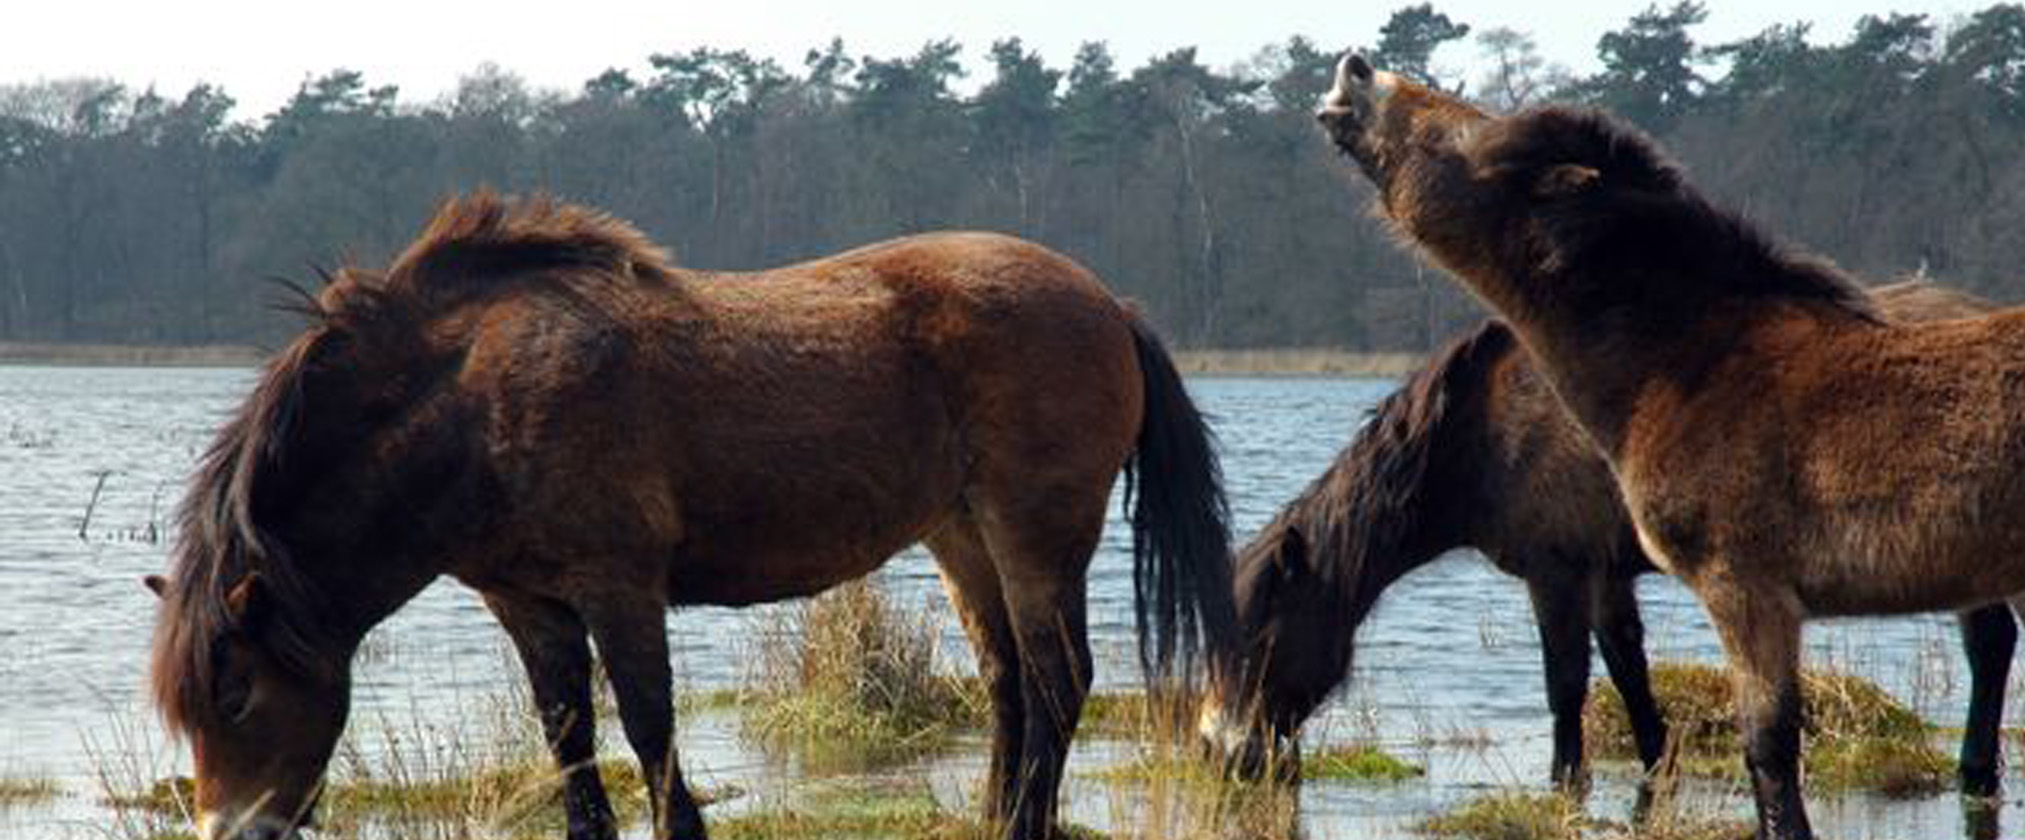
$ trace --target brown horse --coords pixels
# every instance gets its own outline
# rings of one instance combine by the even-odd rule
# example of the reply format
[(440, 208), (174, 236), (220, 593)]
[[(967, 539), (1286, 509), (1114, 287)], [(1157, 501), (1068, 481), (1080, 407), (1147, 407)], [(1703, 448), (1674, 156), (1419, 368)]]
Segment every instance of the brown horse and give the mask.
[(451, 202), (385, 274), (345, 270), (313, 301), (314, 322), (269, 364), (258, 386), (212, 445), (183, 508), (174, 577), (150, 582), (164, 595), (152, 660), (155, 698), (169, 725), (192, 740), (203, 837), (283, 838), (307, 821), (347, 711), (351, 657), (365, 632), (442, 574), (476, 588), (516, 644), (565, 782), (569, 838), (614, 837), (613, 816), (593, 762), (590, 643), (596, 643), (618, 699), (619, 717), (653, 794), (656, 837), (703, 838), (704, 826), (675, 758), (665, 610), (677, 604), (743, 605), (806, 596), (867, 573), (916, 540), (932, 548), (996, 707), (985, 816), (1013, 839), (1048, 836), (1065, 755), (1091, 676), (1084, 584), (1116, 476), (1127, 471), (1143, 659), (1159, 674), (1220, 673), (1232, 642), (1226, 514), (1209, 434), (1154, 333), (1081, 267), (1032, 243), (976, 232), (917, 236), (767, 273), (712, 276), (678, 269), (630, 225), (581, 207), (480, 196)]
[(1347, 57), (1319, 115), (1330, 135), (1376, 185), (1381, 211), (1411, 240), (1507, 319), (1558, 396), (1610, 464), (1646, 555), (1687, 584), (1707, 609), (1733, 666), (1761, 837), (1811, 837), (1799, 785), (1801, 625), (1812, 617), (1966, 609), (1991, 604), (2025, 587), (2025, 311), (1913, 325), (1886, 320), (1848, 277), (1826, 262), (1792, 253), (1739, 217), (1710, 204), (1647, 138), (1600, 113), (1551, 107), (1500, 118)]
[[(1653, 570), (1637, 543), (1607, 466), (1560, 406), (1507, 326), (1491, 320), (1452, 344), (1373, 409), (1371, 419), (1329, 468), (1240, 551), (1235, 576), (1245, 655), (1241, 678), (1204, 710), (1201, 733), (1249, 772), (1263, 772), (1268, 755), (1290, 756), (1300, 726), (1350, 672), (1356, 630), (1385, 591), (1403, 576), (1456, 548), (1477, 548), (1499, 569), (1525, 581), (1540, 634), (1548, 703), (1554, 719), (1551, 775), (1558, 784), (1580, 780), (1584, 756), (1581, 716), (1588, 692), (1592, 633), (1625, 704), (1639, 756), (1649, 769), (1659, 762), (1667, 732), (1649, 683), (1633, 577)], [(1959, 616), (1973, 681), (1959, 768), (1964, 789), (1984, 796), (1995, 791), (2002, 706), (2017, 629), (2010, 608), (1992, 605)], [(1905, 320), (1936, 320), (1988, 312), (1989, 303), (1927, 282), (1905, 282), (1870, 291), (1882, 313)]]

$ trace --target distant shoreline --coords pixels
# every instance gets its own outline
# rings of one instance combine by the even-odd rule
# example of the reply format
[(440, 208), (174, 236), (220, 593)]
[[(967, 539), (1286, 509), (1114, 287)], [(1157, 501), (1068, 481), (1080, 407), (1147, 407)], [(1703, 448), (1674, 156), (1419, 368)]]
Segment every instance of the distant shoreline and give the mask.
[[(1331, 348), (1274, 348), (1254, 349), (1184, 350), (1175, 352), (1176, 366), (1185, 374), (1207, 376), (1238, 376), (1261, 375), (1337, 377), (1349, 376), (1398, 377), (1420, 367), (1424, 357), (1414, 353), (1356, 352)], [(269, 351), (242, 345), (177, 346), (0, 342), (0, 364), (38, 366), (110, 367), (252, 367), (265, 360)]]
[(1418, 369), (1424, 362), (1424, 356), (1417, 353), (1358, 352), (1334, 348), (1264, 348), (1260, 349), (1182, 350), (1174, 352), (1177, 367), (1185, 374), (1208, 376), (1245, 376), (1260, 375), (1338, 377), (1399, 377)]
[(248, 367), (259, 364), (269, 353), (256, 347), (237, 345), (208, 345), (184, 346), (0, 342), (0, 364), (33, 366), (96, 367)]

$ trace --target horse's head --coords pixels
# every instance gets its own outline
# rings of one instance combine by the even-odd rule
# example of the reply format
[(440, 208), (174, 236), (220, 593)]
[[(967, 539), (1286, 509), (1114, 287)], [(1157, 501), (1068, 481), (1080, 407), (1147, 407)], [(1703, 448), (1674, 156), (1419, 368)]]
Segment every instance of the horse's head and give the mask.
[(1297, 732), (1348, 672), (1347, 652), (1342, 649), (1349, 635), (1341, 626), (1342, 599), (1318, 573), (1306, 538), (1297, 525), (1285, 524), (1255, 539), (1240, 552), (1235, 573), (1235, 594), (1243, 648), (1240, 678), (1220, 685), (1198, 721), (1198, 733), (1242, 774), (1256, 777), (1269, 771), (1282, 775), (1297, 765)]
[[(168, 717), (192, 748), (195, 774), (194, 811), (202, 840), (283, 840), (311, 821), (324, 772), (346, 722), (350, 680), (346, 667), (303, 669), (275, 651), (264, 636), (274, 618), (275, 603), (259, 573), (253, 571), (229, 586), (222, 602), (222, 624), (208, 643), (206, 685), (184, 687), (184, 702)], [(167, 600), (179, 597), (174, 585), (152, 577), (148, 584)]]
[(1427, 147), (1433, 139), (1461, 134), (1460, 128), (1485, 118), (1479, 110), (1443, 92), (1372, 67), (1361, 55), (1347, 54), (1338, 63), (1332, 88), (1324, 95), (1315, 115), (1331, 141), (1355, 162), (1383, 191), (1409, 157), (1409, 152)]

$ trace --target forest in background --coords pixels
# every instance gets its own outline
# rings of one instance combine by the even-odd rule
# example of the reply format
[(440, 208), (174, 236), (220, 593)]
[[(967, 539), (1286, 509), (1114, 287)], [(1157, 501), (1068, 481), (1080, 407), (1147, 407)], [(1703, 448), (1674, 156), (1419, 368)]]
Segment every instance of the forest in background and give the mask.
[[(1068, 253), (1147, 306), (1175, 343), (1190, 347), (1330, 346), (1357, 350), (1423, 350), (1478, 314), (1472, 303), (1398, 247), (1368, 215), (1369, 191), (1338, 162), (1310, 117), (1340, 49), (1296, 37), (1231, 68), (1206, 67), (1189, 47), (1122, 69), (1102, 43), (1085, 44), (1068, 67), (1053, 67), (1013, 38), (990, 44), (984, 79), (964, 80), (963, 44), (938, 40), (905, 57), (854, 56), (840, 40), (812, 49), (798, 69), (720, 48), (649, 56), (647, 70), (609, 70), (570, 92), (534, 91), (508, 68), (481, 65), (438, 101), (415, 102), (355, 69), (314, 76), (274, 114), (238, 120), (229, 91), (204, 85), (176, 94), (83, 78), (0, 86), (0, 343), (275, 344), (300, 322), (274, 309), (273, 278), (313, 278), (315, 266), (379, 265), (404, 246), (443, 197), (476, 187), (551, 192), (629, 217), (694, 268), (752, 269), (820, 255), (885, 237), (940, 228), (988, 228), (1031, 238)], [(1845, 42), (1812, 44), (1806, 23), (1777, 26), (1735, 43), (1697, 43), (1704, 7), (1686, 1), (1649, 8), (1598, 38), (1599, 73), (1580, 77), (1541, 55), (1525, 32), (1474, 28), (1425, 4), (1400, 8), (1364, 50), (1377, 65), (1440, 84), (1502, 112), (1547, 100), (1596, 104), (1634, 121), (1668, 145), (1706, 192), (1873, 281), (1912, 271), (2002, 300), (2025, 299), (2025, 7), (2003, 3), (1957, 19), (1905, 13), (1863, 18)], [(1471, 77), (1432, 65), (1436, 48), (1452, 42), (1480, 53)]]

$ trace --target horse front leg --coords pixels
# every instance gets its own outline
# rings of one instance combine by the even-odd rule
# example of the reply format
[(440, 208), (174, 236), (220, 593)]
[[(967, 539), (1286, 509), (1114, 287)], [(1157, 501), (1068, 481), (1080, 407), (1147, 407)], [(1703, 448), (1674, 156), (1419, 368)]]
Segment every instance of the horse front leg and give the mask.
[(577, 614), (564, 604), (546, 599), (520, 598), (486, 592), (483, 599), (510, 636), (530, 680), (531, 689), (549, 748), (564, 778), (563, 801), (566, 817), (566, 835), (569, 840), (612, 840), (617, 837), (613, 814), (595, 764), (594, 719), (591, 690), (591, 656), (584, 626)]
[(1663, 756), (1667, 739), (1667, 727), (1651, 686), (1649, 667), (1643, 643), (1643, 625), (1635, 590), (1635, 577), (1617, 572), (1605, 572), (1592, 576), (1591, 622), (1607, 670), (1624, 703), (1641, 763), (1647, 772), (1653, 771)]
[(1963, 794), (1987, 798), (1997, 793), (1999, 782), (2000, 729), (2007, 679), (2018, 633), (2010, 605), (2001, 603), (1958, 614), (1963, 646), (1970, 667), (1972, 686), (1963, 739), (1960, 746), (1959, 776)]
[(1739, 728), (1744, 740), (1746, 761), (1756, 802), (1759, 840), (1810, 840), (1813, 835), (1805, 811), (1800, 782), (1802, 706), (1798, 675), (1802, 617), (1797, 596), (1773, 581), (1740, 581), (1725, 570), (1711, 569), (1689, 583), (1703, 603), (1719, 633), (1733, 671)]
[(673, 740), (672, 674), (665, 627), (666, 607), (658, 598), (661, 588), (648, 588), (649, 598), (636, 591), (613, 596), (598, 604), (585, 606), (586, 618), (613, 688), (626, 737), (640, 763), (649, 798), (657, 840), (704, 840), (706, 833), (700, 810), (684, 781)]
[(1572, 576), (1558, 572), (1530, 578), (1526, 581), (1540, 635), (1548, 703), (1554, 723), (1551, 775), (1556, 786), (1579, 787), (1583, 781), (1584, 754), (1582, 718), (1591, 666), (1588, 601), (1584, 588), (1573, 584)]

